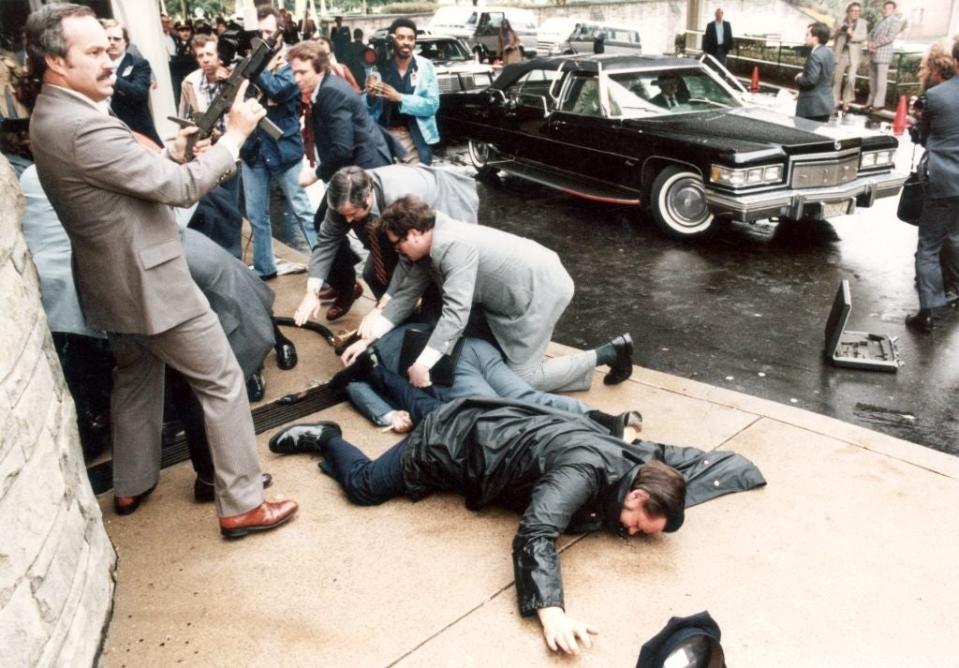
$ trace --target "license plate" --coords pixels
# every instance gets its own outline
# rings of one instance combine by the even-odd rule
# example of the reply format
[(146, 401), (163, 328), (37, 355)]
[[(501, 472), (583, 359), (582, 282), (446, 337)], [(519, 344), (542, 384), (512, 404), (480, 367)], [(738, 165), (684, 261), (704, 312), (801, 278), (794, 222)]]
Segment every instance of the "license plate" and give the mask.
[(840, 202), (823, 203), (823, 218), (826, 219), (846, 215), (849, 211), (851, 200), (845, 200)]

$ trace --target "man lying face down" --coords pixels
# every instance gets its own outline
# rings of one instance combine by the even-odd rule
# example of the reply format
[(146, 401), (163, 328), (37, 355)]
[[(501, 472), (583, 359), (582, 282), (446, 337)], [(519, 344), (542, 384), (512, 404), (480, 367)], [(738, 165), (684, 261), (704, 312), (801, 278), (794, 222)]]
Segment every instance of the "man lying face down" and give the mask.
[(642, 461), (635, 447), (609, 434), (607, 430), (590, 419), (541, 406), (503, 399), (472, 397), (437, 405), (407, 437), (373, 461), (341, 437), (341, 429), (332, 421), (292, 426), (272, 437), (269, 449), (279, 453), (318, 453), (325, 457), (319, 466), (340, 484), (351, 502), (361, 505), (376, 505), (403, 494), (416, 501), (435, 491), (456, 491), (465, 495), (467, 509), (478, 510), (494, 503), (522, 514), (512, 549), (515, 578), (521, 614), (538, 614), (549, 649), (578, 654), (578, 641), (590, 648), (593, 628), (566, 615), (556, 542), (561, 532), (580, 533), (603, 529), (629, 536), (676, 531), (683, 523), (687, 482), (677, 470), (658, 461)]

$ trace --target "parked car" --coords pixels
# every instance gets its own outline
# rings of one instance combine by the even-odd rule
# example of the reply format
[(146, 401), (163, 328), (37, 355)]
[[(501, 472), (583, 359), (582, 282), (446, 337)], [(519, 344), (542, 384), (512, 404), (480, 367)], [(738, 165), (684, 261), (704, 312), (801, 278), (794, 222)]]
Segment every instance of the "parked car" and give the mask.
[(647, 210), (664, 233), (676, 238), (689, 238), (707, 233), (720, 218), (750, 221), (769, 218), (822, 219), (850, 213), (857, 207), (870, 207), (877, 198), (897, 195), (906, 175), (893, 172), (898, 141), (890, 136), (815, 123), (746, 104), (722, 78), (696, 60), (666, 56), (587, 56), (540, 59), (506, 67), (491, 87), (483, 91), (443, 95), (438, 117), (445, 138), (467, 138), (470, 158), (481, 175), (499, 170), (588, 199)]
[[(441, 93), (473, 90), (488, 87), (495, 77), (495, 71), (491, 65), (479, 63), (474, 55), (460, 39), (447, 35), (430, 34), (417, 36), (414, 52), (419, 55), (433, 62)], [(386, 37), (372, 39), (370, 44), (377, 54), (377, 62), (381, 62), (389, 58), (389, 43)]]
[(614, 25), (579, 19), (573, 19), (562, 17), (555, 17), (545, 20), (537, 32), (537, 56), (580, 54), (590, 54), (594, 52), (594, 44), (599, 34), (603, 35), (604, 53), (641, 54), (642, 50), (640, 34), (638, 30), (618, 24)]
[(513, 7), (496, 7), (492, 6), (476, 7), (445, 6), (438, 9), (428, 24), (428, 28), (431, 32), (451, 35), (463, 39), (474, 53), (482, 60), (488, 61), (497, 53), (499, 46), (499, 30), (504, 17), (508, 20), (519, 41), (524, 56), (533, 56), (536, 52), (536, 20), (532, 11)]

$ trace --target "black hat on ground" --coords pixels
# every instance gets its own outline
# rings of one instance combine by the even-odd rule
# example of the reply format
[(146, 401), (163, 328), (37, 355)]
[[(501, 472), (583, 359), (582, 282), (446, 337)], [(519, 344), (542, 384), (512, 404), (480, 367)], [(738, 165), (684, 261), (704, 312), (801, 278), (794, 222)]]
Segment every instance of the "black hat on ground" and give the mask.
[(723, 650), (720, 644), (721, 630), (706, 610), (688, 617), (672, 617), (663, 629), (655, 636), (643, 645), (638, 659), (637, 668), (726, 668)]

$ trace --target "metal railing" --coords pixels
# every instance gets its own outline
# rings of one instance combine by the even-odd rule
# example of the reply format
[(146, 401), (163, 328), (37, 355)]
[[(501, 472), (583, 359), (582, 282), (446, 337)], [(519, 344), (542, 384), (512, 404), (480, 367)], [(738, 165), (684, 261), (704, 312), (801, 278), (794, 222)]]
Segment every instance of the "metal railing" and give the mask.
[[(733, 48), (727, 55), (727, 68), (738, 75), (749, 77), (754, 66), (759, 66), (761, 80), (794, 88), (794, 75), (802, 70), (808, 54), (808, 48), (803, 44), (762, 36), (747, 36), (733, 39)], [(894, 54), (889, 70), (891, 78), (887, 78), (887, 92), (886, 107), (894, 107), (900, 95), (916, 95), (921, 89), (917, 74), (923, 52), (899, 51)], [(702, 53), (701, 47), (703, 31), (687, 30), (678, 37), (676, 45), (689, 55), (698, 55)], [(868, 55), (863, 53), (856, 76), (856, 91), (868, 96), (868, 74), (869, 60)]]

